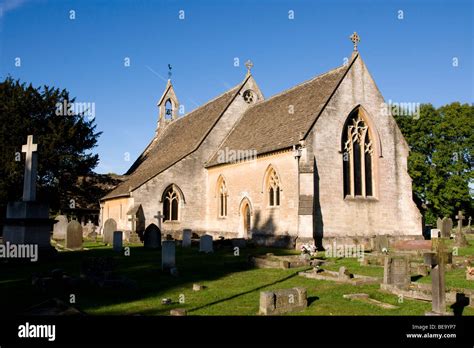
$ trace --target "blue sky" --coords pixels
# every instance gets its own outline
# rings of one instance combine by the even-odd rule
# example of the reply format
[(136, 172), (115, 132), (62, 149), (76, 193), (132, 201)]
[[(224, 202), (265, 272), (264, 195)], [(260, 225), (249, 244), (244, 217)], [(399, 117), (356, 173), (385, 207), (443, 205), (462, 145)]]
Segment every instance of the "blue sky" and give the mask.
[[(8, 75), (37, 86), (48, 85), (68, 89), (78, 102), (95, 102), (97, 129), (103, 132), (95, 149), (101, 157), (97, 172), (124, 173), (152, 138), (157, 122), (157, 103), (166, 84), (168, 63), (172, 65), (172, 78), (178, 98), (188, 112), (242, 81), (245, 75), (244, 62), (249, 58), (254, 62), (253, 75), (266, 97), (271, 96), (339, 65), (351, 54), (352, 46), (348, 36), (356, 30), (361, 37), (360, 52), (386, 100), (398, 102), (429, 102), (437, 106), (456, 101), (473, 103), (473, 2), (469, 0), (429, 1), (414, 0), (404, 1), (346, 1), (338, 0), (316, 1), (281, 0), (277, 1), (190, 1), (90, 0), (84, 1), (0, 0), (2, 11), (0, 21), (0, 76), (2, 80)], [(123, 66), (125, 57), (130, 58), (130, 67)], [(15, 67), (16, 57), (21, 58), (21, 67)], [(233, 66), (235, 57), (240, 59), (240, 67)], [(70, 19), (70, 10), (75, 11), (75, 20)], [(457, 58), (459, 66), (453, 67), (453, 58)], [(294, 19), (289, 19), (289, 11), (294, 11)], [(184, 11), (184, 19), (179, 19), (180, 11)], [(399, 18), (401, 9), (404, 19)]]

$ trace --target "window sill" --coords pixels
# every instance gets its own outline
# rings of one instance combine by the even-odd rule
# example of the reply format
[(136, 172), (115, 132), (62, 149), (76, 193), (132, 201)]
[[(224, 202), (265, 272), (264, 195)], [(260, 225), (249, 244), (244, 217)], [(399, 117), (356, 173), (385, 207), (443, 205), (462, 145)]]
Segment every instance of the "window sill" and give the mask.
[(346, 197), (345, 195), (344, 201), (354, 202), (367, 201), (377, 202), (378, 200), (376, 197), (372, 196), (351, 196), (347, 195)]
[(218, 219), (225, 220), (227, 219), (227, 216), (218, 216)]
[(171, 221), (163, 221), (164, 224), (168, 224), (172, 225), (174, 224), (178, 224), (181, 222), (178, 220), (173, 220)]
[(267, 206), (267, 209), (273, 210), (277, 210), (280, 209), (280, 206)]

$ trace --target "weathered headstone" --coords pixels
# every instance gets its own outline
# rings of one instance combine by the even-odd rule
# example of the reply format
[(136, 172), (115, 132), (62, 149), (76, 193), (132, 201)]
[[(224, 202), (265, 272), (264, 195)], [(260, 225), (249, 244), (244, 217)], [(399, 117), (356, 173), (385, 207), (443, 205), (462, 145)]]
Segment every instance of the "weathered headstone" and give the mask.
[(57, 222), (54, 224), (53, 229), (53, 239), (58, 240), (64, 240), (66, 237), (66, 233), (68, 224), (68, 220), (66, 216), (62, 215), (58, 215), (55, 219)]
[(453, 227), (453, 223), (451, 218), (444, 217), (443, 219), (438, 218), (437, 221), (437, 229), (440, 230), (441, 238), (450, 238), (451, 232)]
[(113, 250), (117, 252), (121, 252), (123, 249), (123, 232), (121, 231), (114, 231), (113, 236)]
[(81, 225), (78, 221), (74, 220), (67, 225), (66, 237), (65, 246), (68, 249), (73, 249), (73, 250), (82, 248), (83, 238), (82, 226)]
[(160, 229), (156, 225), (152, 223), (145, 229), (144, 236), (144, 247), (148, 249), (156, 249), (160, 247), (161, 245), (161, 233)]
[(92, 220), (88, 220), (87, 225), (86, 223), (84, 227), (83, 225), (83, 235), (84, 237), (88, 237), (95, 229), (95, 225), (90, 221)]
[(191, 247), (191, 242), (192, 230), (190, 229), (185, 229), (183, 230), (182, 243), (182, 247), (186, 248)]
[(259, 314), (266, 315), (277, 315), (285, 313), (304, 310), (307, 306), (307, 290), (304, 288), (294, 288), (290, 289), (260, 292), (260, 303)]
[(200, 247), (199, 251), (202, 252), (208, 253), (213, 252), (213, 237), (210, 235), (202, 235), (200, 239)]
[(383, 283), (393, 285), (401, 288), (405, 287), (409, 285), (411, 281), (409, 264), (408, 259), (406, 256), (397, 255), (393, 256), (389, 255), (385, 257), (384, 264), (384, 276)]
[(104, 222), (103, 238), (103, 242), (108, 245), (111, 245), (113, 242), (113, 234), (117, 229), (117, 224), (115, 220), (113, 219), (109, 219)]
[(163, 241), (162, 244), (162, 270), (170, 270), (176, 266), (175, 257), (176, 248), (175, 245), (175, 241)]

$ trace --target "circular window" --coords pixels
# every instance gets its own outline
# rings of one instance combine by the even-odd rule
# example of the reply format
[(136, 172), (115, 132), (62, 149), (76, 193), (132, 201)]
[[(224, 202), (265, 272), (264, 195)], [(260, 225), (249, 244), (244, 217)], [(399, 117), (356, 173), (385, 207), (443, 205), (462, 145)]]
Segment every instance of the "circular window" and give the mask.
[(245, 102), (249, 104), (254, 102), (255, 96), (254, 98), (254, 93), (250, 90), (246, 90), (243, 94), (243, 98)]

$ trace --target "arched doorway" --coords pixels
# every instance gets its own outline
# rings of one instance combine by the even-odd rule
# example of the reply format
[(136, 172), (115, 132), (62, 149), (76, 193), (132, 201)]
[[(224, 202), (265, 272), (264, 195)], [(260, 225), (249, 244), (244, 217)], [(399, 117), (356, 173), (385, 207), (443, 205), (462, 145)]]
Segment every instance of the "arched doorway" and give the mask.
[(240, 217), (239, 230), (239, 237), (247, 239), (251, 238), (252, 218), (251, 220), (252, 214), (252, 207), (250, 202), (248, 198), (246, 197), (241, 201), (239, 213)]

